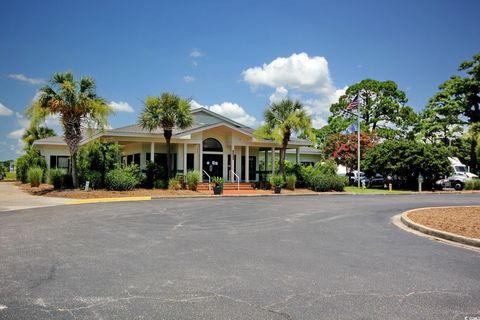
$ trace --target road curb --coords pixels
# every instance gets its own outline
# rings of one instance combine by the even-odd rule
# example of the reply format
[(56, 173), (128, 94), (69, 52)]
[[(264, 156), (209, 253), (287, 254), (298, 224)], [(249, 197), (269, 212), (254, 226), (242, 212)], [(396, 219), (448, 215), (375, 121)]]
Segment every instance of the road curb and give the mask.
[(67, 201), (64, 203), (70, 205), (78, 204), (99, 203), (113, 202), (132, 201), (143, 201), (150, 200), (153, 198), (149, 196), (144, 196), (142, 197), (128, 197), (106, 198), (98, 198), (82, 199), (78, 199)]
[(420, 208), (409, 210), (401, 214), (400, 221), (408, 227), (428, 235), (467, 245), (476, 247), (480, 247), (480, 239), (471, 238), (435, 229), (419, 224), (408, 218), (408, 214), (412, 212), (427, 209), (451, 208), (454, 207), (478, 207), (476, 206), (453, 206), (449, 207), (430, 207)]

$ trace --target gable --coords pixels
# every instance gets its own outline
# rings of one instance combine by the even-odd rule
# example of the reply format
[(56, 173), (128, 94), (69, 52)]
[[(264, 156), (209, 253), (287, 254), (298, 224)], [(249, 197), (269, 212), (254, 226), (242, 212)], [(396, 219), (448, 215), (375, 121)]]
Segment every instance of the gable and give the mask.
[(192, 115), (196, 124), (204, 125), (208, 125), (220, 123), (227, 123), (236, 127), (241, 128), (248, 128), (248, 127), (228, 118), (204, 108), (200, 108), (192, 110)]

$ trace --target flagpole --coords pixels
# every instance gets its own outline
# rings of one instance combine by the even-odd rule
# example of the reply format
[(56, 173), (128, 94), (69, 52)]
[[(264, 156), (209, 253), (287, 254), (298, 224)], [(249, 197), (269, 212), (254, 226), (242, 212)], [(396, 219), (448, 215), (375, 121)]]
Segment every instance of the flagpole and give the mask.
[(360, 101), (357, 106), (357, 186), (359, 190), (360, 188), (361, 183), (360, 178), (360, 104), (361, 106)]

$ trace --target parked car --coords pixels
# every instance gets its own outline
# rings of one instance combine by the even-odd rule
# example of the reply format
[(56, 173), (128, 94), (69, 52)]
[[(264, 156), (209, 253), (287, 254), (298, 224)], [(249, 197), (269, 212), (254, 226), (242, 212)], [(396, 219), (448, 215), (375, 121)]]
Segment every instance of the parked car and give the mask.
[[(358, 171), (356, 170), (346, 174), (347, 179), (348, 177), (349, 185), (357, 186), (358, 184)], [(365, 185), (365, 187), (368, 187), (369, 185), (369, 180), (365, 173), (360, 171), (360, 179), (361, 185)]]
[(383, 175), (377, 173), (377, 174), (369, 179), (369, 187), (372, 188), (378, 188), (383, 189), (387, 188), (387, 184)]

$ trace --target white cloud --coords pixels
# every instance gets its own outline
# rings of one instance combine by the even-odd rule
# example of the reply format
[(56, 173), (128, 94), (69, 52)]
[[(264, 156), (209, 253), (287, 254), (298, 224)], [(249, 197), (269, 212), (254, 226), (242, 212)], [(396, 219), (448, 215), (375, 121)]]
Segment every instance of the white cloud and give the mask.
[(205, 108), (209, 108), (207, 107), (206, 107), (200, 104), (194, 100), (191, 100), (190, 103), (190, 108), (192, 109), (196, 109), (204, 107)]
[(45, 82), (45, 80), (40, 78), (30, 78), (23, 74), (9, 74), (8, 77), (19, 81), (26, 82), (33, 85), (37, 85), (44, 84)]
[(128, 104), (127, 102), (119, 101), (120, 102), (111, 101), (109, 104), (110, 107), (116, 112), (127, 112), (131, 113), (135, 111), (134, 110), (133, 107)]
[(318, 56), (310, 57), (304, 52), (299, 54), (293, 54), (288, 58), (281, 57), (277, 58), (268, 64), (265, 64), (261, 67), (254, 67), (243, 71), (243, 77), (245, 81), (254, 87), (263, 85), (275, 88), (282, 87), (289, 89), (293, 89), (305, 92), (310, 92), (320, 94), (328, 93), (334, 89), (332, 81), (330, 77), (327, 60), (323, 57)]
[(30, 120), (23, 115), (18, 112), (15, 113), (17, 122), (21, 127), (25, 129), (29, 127), (30, 125)]
[(239, 105), (235, 103), (229, 102), (224, 102), (220, 104), (215, 104), (211, 106), (204, 106), (200, 104), (194, 100), (191, 100), (190, 105), (192, 109), (196, 109), (202, 107), (210, 110), (211, 111), (219, 114), (234, 121), (238, 122), (247, 126), (253, 126), (257, 123), (256, 118), (250, 115)]
[(209, 110), (215, 112), (235, 121), (243, 124), (248, 126), (252, 126), (256, 124), (256, 118), (246, 113), (244, 109), (239, 105), (235, 103), (228, 102), (224, 102), (220, 104), (215, 104), (209, 107)]
[(193, 82), (196, 80), (193, 76), (190, 76), (188, 75), (183, 77), (184, 82), (188, 83)]
[(197, 58), (205, 56), (205, 53), (202, 52), (198, 49), (193, 49), (190, 54), (190, 57)]
[(0, 104), (0, 116), (9, 116), (13, 114), (13, 111), (1, 103)]
[(254, 88), (261, 86), (276, 88), (269, 98), (270, 102), (277, 102), (289, 96), (294, 99), (302, 102), (311, 116), (314, 127), (320, 127), (326, 124), (331, 111), (329, 111), (331, 104), (337, 102), (340, 96), (345, 93), (346, 88), (336, 88), (333, 83), (330, 74), (327, 61), (324, 57), (318, 56), (309, 57), (306, 53), (300, 53), (285, 57), (279, 57), (267, 64), (264, 64), (260, 67), (255, 67), (249, 68), (243, 71), (243, 79)]
[(281, 86), (279, 87), (277, 87), (275, 91), (272, 95), (270, 95), (269, 99), (271, 103), (277, 103), (281, 101), (286, 98), (288, 94), (288, 90), (285, 87)]
[(18, 129), (11, 132), (7, 135), (9, 137), (7, 138), (16, 139), (20, 139), (23, 135), (25, 133), (25, 129), (23, 128), (19, 129)]

